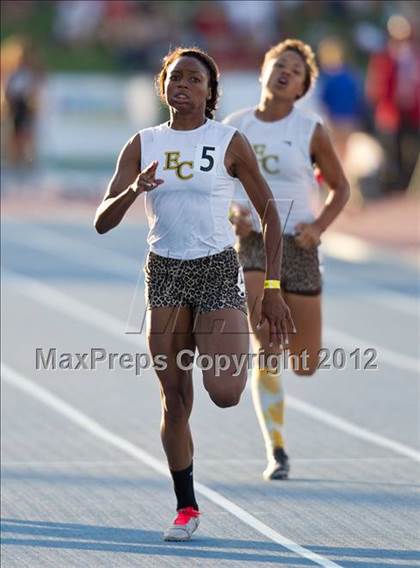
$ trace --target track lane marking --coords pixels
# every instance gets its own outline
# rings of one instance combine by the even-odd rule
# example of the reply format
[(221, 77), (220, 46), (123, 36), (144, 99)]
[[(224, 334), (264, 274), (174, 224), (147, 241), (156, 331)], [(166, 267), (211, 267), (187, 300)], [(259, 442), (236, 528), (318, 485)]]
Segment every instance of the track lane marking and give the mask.
[[(30, 278), (18, 275), (9, 271), (2, 271), (15, 279), (20, 291), (40, 303), (94, 327), (107, 332), (121, 340), (132, 343), (138, 348), (147, 349), (146, 343), (140, 334), (124, 334), (125, 324), (124, 322), (104, 312), (70, 296), (52, 287)], [(413, 448), (370, 431), (340, 417), (293, 396), (287, 397), (289, 407), (310, 417), (356, 438), (369, 442), (420, 462), (420, 452)]]
[[(72, 261), (87, 266), (94, 267), (106, 273), (112, 273), (120, 276), (124, 275), (135, 279), (137, 273), (133, 269), (136, 265), (135, 261), (113, 251), (105, 251), (95, 245), (78, 243), (47, 229), (36, 228), (35, 231), (39, 236), (36, 241), (27, 242), (22, 238), (13, 235), (10, 239), (28, 247), (62, 257), (64, 248), (72, 252), (77, 251), (77, 256), (71, 256)], [(376, 350), (381, 357), (381, 361), (392, 367), (418, 374), (420, 373), (420, 361), (408, 355), (401, 354), (377, 344), (371, 343), (330, 326), (324, 326), (324, 336), (334, 345), (352, 351), (356, 346), (365, 349), (371, 348)], [(137, 274), (136, 290), (138, 290), (141, 273), (140, 270)], [(413, 315), (417, 307), (413, 306)], [(105, 253), (106, 261), (102, 260)]]
[[(38, 226), (34, 229), (38, 236), (37, 241), (32, 240), (28, 242), (20, 235), (5, 235), (13, 241), (29, 247), (55, 254), (62, 257), (64, 247), (72, 251), (77, 251), (78, 257), (72, 257), (73, 260), (81, 264), (95, 267), (103, 271), (115, 273), (119, 275), (123, 274), (132, 277), (136, 275), (133, 269), (136, 263), (136, 259), (111, 250), (102, 248), (91, 243), (83, 243), (78, 239), (70, 239), (53, 230)], [(367, 281), (365, 289), (373, 294), (369, 299), (378, 305), (397, 310), (409, 316), (420, 317), (420, 301), (416, 298), (407, 297), (400, 293), (383, 289)], [(347, 279), (335, 273), (330, 279), (347, 282)], [(138, 262), (141, 266), (147, 254), (139, 255)], [(104, 251), (109, 262), (104, 263), (102, 259)]]
[[(41, 402), (100, 440), (114, 447), (141, 462), (166, 478), (171, 478), (168, 469), (167, 464), (155, 458), (140, 447), (117, 435), (51, 392), (13, 369), (6, 364), (2, 362), (2, 379), (23, 392)], [(286, 549), (324, 568), (342, 568), (340, 565), (328, 559), (301, 546), (270, 527), (216, 491), (201, 483), (197, 482), (195, 486), (195, 491), (237, 518), (257, 532)]]

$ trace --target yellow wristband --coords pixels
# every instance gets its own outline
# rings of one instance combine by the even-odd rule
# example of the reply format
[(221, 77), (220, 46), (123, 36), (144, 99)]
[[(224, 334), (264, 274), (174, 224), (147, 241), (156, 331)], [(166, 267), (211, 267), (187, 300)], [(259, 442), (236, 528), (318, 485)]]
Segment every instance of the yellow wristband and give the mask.
[(279, 280), (265, 280), (264, 283), (264, 289), (280, 289), (281, 287), (281, 281)]

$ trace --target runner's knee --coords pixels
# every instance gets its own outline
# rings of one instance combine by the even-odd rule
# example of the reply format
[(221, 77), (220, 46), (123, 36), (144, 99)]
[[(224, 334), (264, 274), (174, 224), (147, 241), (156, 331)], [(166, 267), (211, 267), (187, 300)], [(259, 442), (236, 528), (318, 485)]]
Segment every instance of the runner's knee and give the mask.
[(239, 385), (233, 388), (207, 388), (209, 395), (211, 399), (217, 406), (221, 408), (225, 408), (235, 406), (239, 403), (243, 389)]
[(218, 407), (222, 408), (226, 408), (236, 406), (239, 402), (241, 395), (236, 393), (222, 393), (224, 394), (216, 393), (209, 393), (212, 400)]

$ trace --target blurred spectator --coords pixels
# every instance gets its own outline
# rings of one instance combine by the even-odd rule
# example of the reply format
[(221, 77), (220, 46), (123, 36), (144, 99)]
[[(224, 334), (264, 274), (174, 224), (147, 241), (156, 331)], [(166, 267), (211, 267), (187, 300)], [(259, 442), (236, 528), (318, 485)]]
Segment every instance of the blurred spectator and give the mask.
[[(16, 161), (30, 155), (40, 76), (34, 61), (17, 65), (16, 54), (21, 52), (21, 44), (15, 39), (27, 30), (40, 46), (46, 65), (51, 72), (70, 71), (113, 72), (121, 70), (155, 73), (161, 59), (171, 46), (197, 44), (208, 50), (216, 59), (223, 71), (259, 70), (262, 52), (285, 36), (298, 36), (315, 45), (320, 42), (319, 53), (321, 72), (318, 88), (298, 104), (322, 113), (319, 103), (323, 105), (336, 147), (354, 187), (368, 177), (372, 188), (377, 185), (379, 162), (386, 153), (381, 180), (384, 191), (407, 188), (419, 149), (419, 55), (410, 30), (418, 30), (418, 2), (373, 0), (281, 0), (198, 0), (194, 2), (185, 0), (2, 0), (1, 100), (2, 156), (6, 153)], [(362, 129), (367, 128), (366, 109), (371, 110), (369, 132), (375, 129), (381, 147)], [(365, 97), (361, 95), (359, 76), (368, 67)], [(243, 89), (247, 89), (246, 74), (230, 75), (229, 82), (243, 81)], [(330, 34), (338, 36), (349, 46), (346, 55), (340, 42), (329, 39)], [(389, 17), (395, 5), (405, 16)], [(357, 72), (347, 64), (349, 54), (357, 65)], [(386, 47), (385, 27), (388, 20), (389, 41)], [(362, 194), (368, 195), (360, 183)]]
[(241, 2), (239, 6), (237, 0), (222, 0), (220, 3), (226, 12), (231, 29), (230, 38), (232, 53), (234, 53), (234, 68), (255, 68), (259, 66), (262, 55), (270, 45), (277, 42), (279, 37), (278, 23), (279, 17), (278, 1), (272, 0), (245, 0)]
[(34, 9), (36, 9), (35, 1), (31, 0), (21, 0), (17, 2), (14, 0), (2, 0), (1, 5), (1, 9), (2, 27), (12, 24), (18, 25), (26, 19), (31, 17)]
[(56, 4), (56, 9), (55, 20), (53, 24), (54, 35), (59, 42), (67, 45), (80, 47), (80, 43), (90, 44), (94, 38), (102, 17), (105, 7), (105, 2), (102, 0), (70, 0), (59, 0)]
[(177, 44), (179, 37), (179, 29), (171, 29), (170, 18), (165, 9), (165, 2), (139, 2), (131, 0), (112, 0), (107, 2), (103, 21), (100, 32), (100, 37), (103, 43), (114, 52), (119, 65), (125, 69), (155, 71), (162, 57), (168, 52), (169, 44)]
[(248, 42), (252, 42), (260, 48), (264, 48), (272, 42), (276, 40), (277, 28), (277, 2), (274, 0), (243, 0), (238, 8), (238, 0), (223, 0), (222, 3), (232, 24), (233, 29), (240, 35), (247, 38)]
[(35, 153), (34, 141), (35, 137), (35, 122), (38, 105), (38, 98), (42, 75), (33, 50), (22, 39), (17, 45), (15, 69), (10, 70), (5, 82), (4, 100), (10, 124), (8, 155), (10, 163), (17, 166), (26, 165), (33, 161)]
[(197, 3), (197, 10), (194, 16), (193, 22), (195, 26), (196, 31), (202, 36), (206, 43), (210, 42), (212, 43), (227, 36), (229, 36), (232, 31), (229, 20), (224, 5), (220, 2), (215, 2), (211, 0), (207, 0)]
[(383, 192), (407, 189), (420, 149), (419, 135), (420, 127), (420, 57), (418, 48), (412, 40), (412, 30), (409, 21), (401, 15), (393, 15), (388, 22), (389, 40), (384, 50), (372, 55), (369, 62), (366, 84), (366, 93), (374, 108), (374, 119), (377, 132), (386, 154), (381, 177)]
[(221, 69), (228, 68), (235, 64), (235, 51), (233, 48), (232, 35), (233, 31), (222, 2), (215, 2), (211, 0), (198, 2), (192, 22), (199, 45), (202, 45), (216, 60)]
[(340, 41), (334, 38), (325, 38), (318, 47), (318, 53), (320, 68), (320, 74), (317, 87), (319, 99), (326, 115), (338, 155), (345, 165), (348, 139), (351, 134), (360, 126), (363, 110), (363, 105), (361, 84), (357, 72), (344, 63), (344, 50)]
[(204, 47), (216, 60), (221, 70), (234, 69), (254, 68), (258, 65), (260, 54), (260, 48), (256, 45), (252, 35), (249, 30), (237, 25), (232, 19), (228, 8), (229, 2), (223, 1), (206, 0), (195, 3), (195, 13), (191, 22), (194, 29), (195, 42)]

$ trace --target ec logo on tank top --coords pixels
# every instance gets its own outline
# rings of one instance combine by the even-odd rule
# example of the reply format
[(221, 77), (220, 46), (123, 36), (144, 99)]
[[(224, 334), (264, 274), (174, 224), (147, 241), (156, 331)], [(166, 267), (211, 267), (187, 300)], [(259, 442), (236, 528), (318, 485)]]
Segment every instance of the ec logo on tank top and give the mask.
[(265, 155), (266, 145), (264, 144), (254, 144), (253, 147), (258, 160), (261, 167), (266, 173), (271, 174), (278, 174), (280, 170), (276, 167), (278, 164), (279, 157), (273, 154), (269, 155)]
[[(193, 177), (194, 161), (181, 161), (180, 151), (170, 151), (165, 153), (165, 161), (164, 170), (174, 170), (177, 177), (183, 180), (188, 180)], [(213, 155), (217, 147), (211, 146), (203, 146), (200, 158), (202, 161), (199, 170), (203, 172), (208, 172), (212, 170), (214, 166), (214, 157)]]

